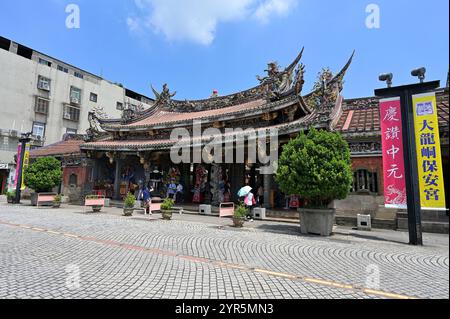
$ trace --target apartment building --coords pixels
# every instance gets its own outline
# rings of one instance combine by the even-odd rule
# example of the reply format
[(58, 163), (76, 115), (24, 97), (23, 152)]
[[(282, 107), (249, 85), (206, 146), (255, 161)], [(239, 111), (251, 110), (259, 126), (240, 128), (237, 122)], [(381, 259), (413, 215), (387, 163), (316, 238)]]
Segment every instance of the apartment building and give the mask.
[(130, 90), (117, 83), (113, 83), (93, 74), (0, 36), (0, 192), (3, 193), (7, 185), (12, 182), (15, 174), (15, 156), (20, 137), (22, 133), (32, 132), (32, 148), (49, 145), (60, 141), (65, 134), (84, 134), (89, 127), (88, 118), (88, 112), (97, 107), (102, 107), (105, 113), (114, 118), (120, 117), (122, 111), (127, 108), (149, 108), (153, 100)]

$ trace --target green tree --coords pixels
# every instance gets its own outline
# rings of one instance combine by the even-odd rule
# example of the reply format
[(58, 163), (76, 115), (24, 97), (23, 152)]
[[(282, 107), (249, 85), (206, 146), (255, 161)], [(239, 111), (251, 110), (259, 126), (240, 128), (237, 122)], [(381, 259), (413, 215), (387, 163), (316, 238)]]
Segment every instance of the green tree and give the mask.
[(32, 189), (37, 193), (46, 192), (50, 191), (61, 182), (62, 174), (61, 164), (56, 158), (52, 157), (46, 157), (44, 158), (39, 158), (26, 169), (24, 173), (24, 182), (26, 186)]
[(298, 137), (290, 141), (284, 148), (279, 160), (278, 170), (275, 178), (282, 191), (287, 194), (296, 194), (307, 200), (307, 207), (321, 208), (326, 207), (335, 199), (345, 199), (351, 188), (352, 176), (350, 153), (348, 144), (339, 133), (325, 131), (312, 128), (307, 135), (302, 131)]

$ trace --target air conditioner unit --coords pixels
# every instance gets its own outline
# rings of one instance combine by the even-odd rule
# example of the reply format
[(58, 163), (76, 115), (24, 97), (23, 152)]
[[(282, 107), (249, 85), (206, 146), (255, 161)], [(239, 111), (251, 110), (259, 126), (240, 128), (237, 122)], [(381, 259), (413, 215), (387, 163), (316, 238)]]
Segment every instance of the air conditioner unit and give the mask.
[(39, 87), (40, 89), (50, 91), (50, 87), (49, 83), (40, 83)]
[(70, 112), (64, 112), (63, 118), (69, 120), (71, 120), (71, 116)]

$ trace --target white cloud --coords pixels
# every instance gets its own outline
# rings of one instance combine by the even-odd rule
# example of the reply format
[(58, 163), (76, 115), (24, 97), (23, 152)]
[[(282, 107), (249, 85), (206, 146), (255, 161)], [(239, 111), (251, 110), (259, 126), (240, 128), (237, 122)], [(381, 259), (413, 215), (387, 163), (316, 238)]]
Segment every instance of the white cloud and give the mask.
[(257, 19), (264, 23), (268, 22), (270, 17), (274, 14), (279, 15), (284, 15), (288, 14), (290, 9), (296, 5), (296, 0), (267, 0), (259, 5), (254, 14)]
[(205, 45), (209, 45), (213, 42), (218, 24), (252, 17), (266, 24), (273, 15), (284, 15), (296, 4), (297, 0), (134, 0), (138, 11), (135, 17), (128, 17), (127, 24), (131, 31), (135, 31), (143, 29), (148, 29), (158, 34), (163, 34), (169, 41), (186, 40)]

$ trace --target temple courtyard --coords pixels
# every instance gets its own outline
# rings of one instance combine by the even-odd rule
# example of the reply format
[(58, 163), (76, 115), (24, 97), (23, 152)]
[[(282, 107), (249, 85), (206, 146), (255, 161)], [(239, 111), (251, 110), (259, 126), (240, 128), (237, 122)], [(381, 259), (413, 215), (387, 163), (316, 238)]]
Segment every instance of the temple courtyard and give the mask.
[(11, 206), (3, 198), (0, 202), (0, 298), (124, 298), (128, 299), (151, 298), (224, 299), (291, 298), (449, 298), (449, 246), (448, 235), (424, 234), (425, 247), (408, 246), (408, 233), (383, 230), (367, 232), (337, 226), (334, 236), (327, 238), (300, 235), (298, 224), (272, 221), (249, 222), (243, 229), (233, 229), (231, 220), (191, 214), (174, 215), (172, 221), (164, 221), (158, 213), (148, 217), (136, 212), (133, 217), (122, 217), (120, 208), (104, 208), (101, 213), (95, 214), (79, 206), (63, 205), (61, 209), (35, 208), (27, 205)]

